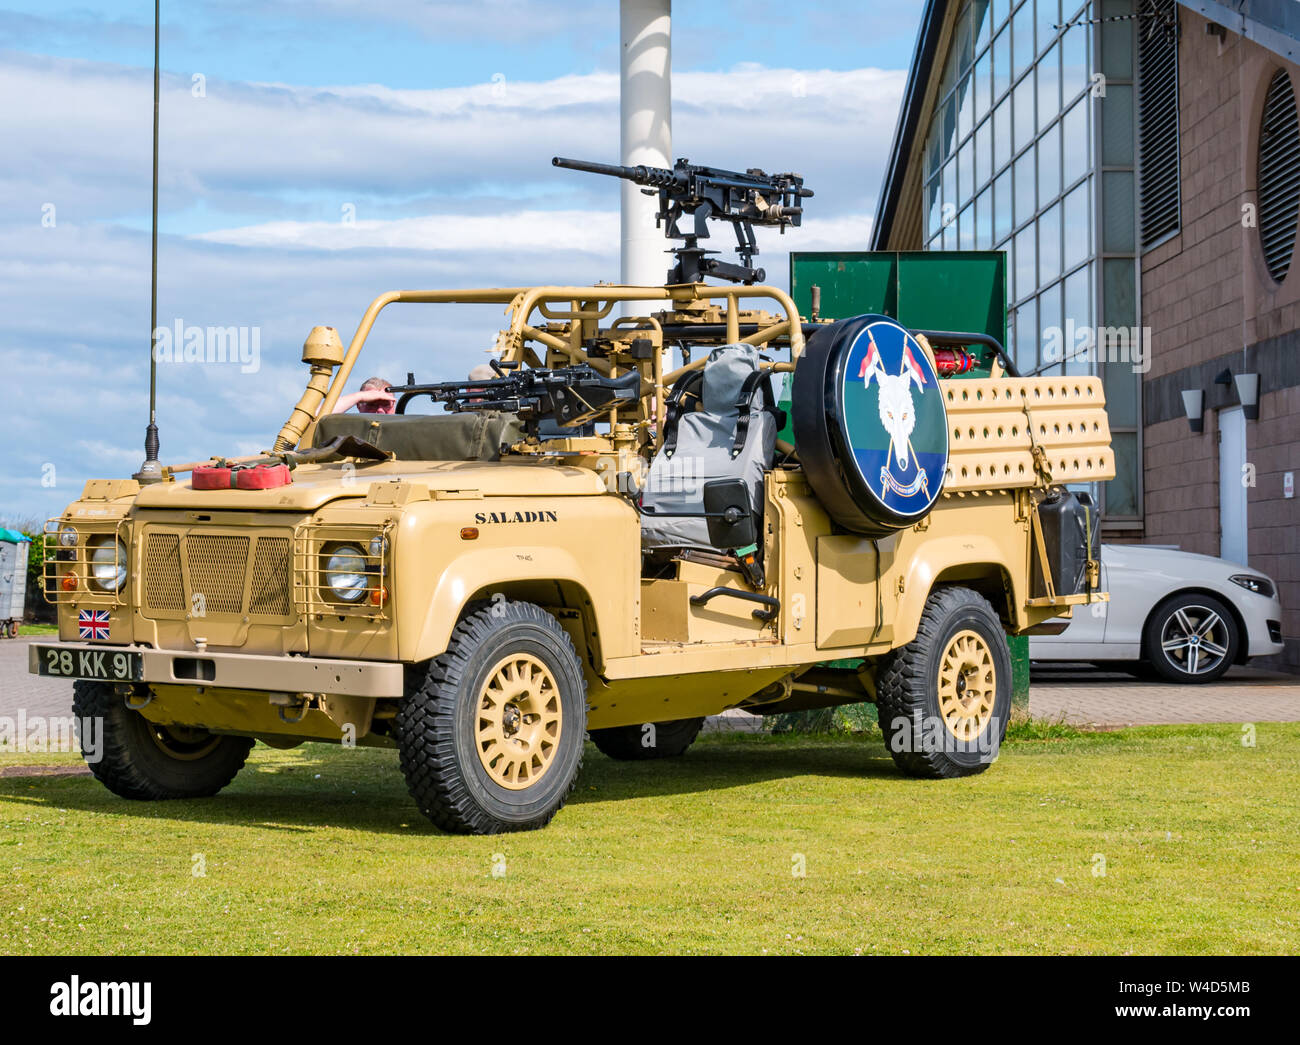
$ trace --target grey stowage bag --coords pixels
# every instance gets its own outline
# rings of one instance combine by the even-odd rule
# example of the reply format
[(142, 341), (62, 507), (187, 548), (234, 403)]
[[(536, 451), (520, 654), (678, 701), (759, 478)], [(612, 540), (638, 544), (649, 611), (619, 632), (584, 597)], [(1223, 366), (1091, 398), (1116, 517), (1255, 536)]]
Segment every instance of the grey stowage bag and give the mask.
[(439, 415), (330, 414), (320, 419), (313, 438), (313, 447), (323, 446), (336, 436), (353, 436), (394, 454), (398, 461), (494, 461), (499, 459), (501, 445), (515, 442), (522, 438), (522, 426), (515, 415), (496, 412), (464, 412)]
[[(738, 454), (732, 456), (740, 414), (739, 402), (747, 380), (759, 370), (758, 348), (744, 344), (722, 345), (711, 352), (703, 370), (699, 410), (681, 415), (677, 422), (676, 446), (669, 455), (666, 446), (656, 454), (642, 489), (642, 506), (667, 512), (703, 512), (703, 484), (714, 479), (743, 479), (750, 494), (750, 504), (757, 518), (761, 516), (763, 501), (763, 475), (773, 464), (777, 425), (773, 412), (764, 408), (762, 383), (754, 386), (750, 401), (748, 430)], [(657, 518), (647, 513), (641, 517), (643, 550), (667, 548), (710, 548), (707, 520), (701, 516), (686, 518)]]

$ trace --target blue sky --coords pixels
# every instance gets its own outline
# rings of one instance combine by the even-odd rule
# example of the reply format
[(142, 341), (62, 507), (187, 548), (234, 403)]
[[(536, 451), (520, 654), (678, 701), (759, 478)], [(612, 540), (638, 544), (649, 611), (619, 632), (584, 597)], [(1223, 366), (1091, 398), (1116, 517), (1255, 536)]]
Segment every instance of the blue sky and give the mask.
[[(234, 0), (224, 3), (164, 3), (159, 324), (257, 328), (262, 352), (255, 372), (219, 363), (179, 365), (159, 377), (164, 461), (257, 450), (268, 444), (301, 388), (300, 345), (312, 324), (331, 323), (348, 339), (369, 300), (392, 287), (497, 285), (617, 279), (617, 194), (614, 183), (550, 168), (553, 153), (617, 160), (617, 3), (549, 3), (515, 0), (454, 4), (393, 0)], [(0, 520), (53, 515), (93, 476), (130, 474), (141, 459), (148, 351), (152, 3), (0, 2), (0, 377), (10, 389), (0, 476)], [(674, 153), (717, 165), (799, 170), (817, 192), (804, 228), (765, 245), (762, 260), (774, 279), (785, 271), (784, 249), (864, 249), (919, 18), (920, 0), (856, 3), (679, 3), (674, 14)], [(370, 372), (445, 380), (484, 360), (499, 320), (493, 309), (408, 313), (382, 317), (360, 366)]]

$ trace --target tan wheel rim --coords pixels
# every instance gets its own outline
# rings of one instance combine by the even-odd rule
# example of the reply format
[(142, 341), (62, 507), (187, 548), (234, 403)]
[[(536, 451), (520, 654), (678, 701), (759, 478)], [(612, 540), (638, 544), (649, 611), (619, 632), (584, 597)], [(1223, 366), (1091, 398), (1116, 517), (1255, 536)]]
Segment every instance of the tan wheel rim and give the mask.
[(944, 651), (939, 665), (938, 690), (940, 714), (945, 726), (952, 735), (962, 742), (974, 741), (985, 730), (994, 712), (997, 678), (991, 650), (985, 640), (977, 632), (967, 629), (954, 636)]
[(551, 672), (544, 663), (531, 655), (515, 653), (500, 660), (490, 671), (480, 695), (475, 727), (476, 747), (480, 761), (494, 781), (507, 789), (521, 790), (531, 787), (547, 773), (553, 763), (561, 735), (562, 717), (560, 694)]
[(191, 761), (200, 759), (212, 752), (221, 741), (221, 736), (212, 734), (203, 729), (175, 726), (166, 727), (149, 721), (146, 728), (155, 745), (171, 758), (182, 761)]

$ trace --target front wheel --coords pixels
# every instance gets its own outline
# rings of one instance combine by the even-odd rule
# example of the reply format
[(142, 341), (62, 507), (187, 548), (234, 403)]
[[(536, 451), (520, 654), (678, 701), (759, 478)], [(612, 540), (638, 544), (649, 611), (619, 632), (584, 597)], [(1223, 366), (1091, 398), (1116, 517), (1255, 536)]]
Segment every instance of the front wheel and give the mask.
[(971, 589), (951, 586), (930, 594), (913, 641), (889, 654), (877, 674), (878, 717), (891, 754), (898, 766), (912, 776), (946, 778), (978, 774), (996, 759), (1006, 728), (1011, 706), (1011, 666), (1009, 649), (1001, 621), (987, 600)]
[(498, 602), (468, 614), (458, 623), (445, 653), (411, 672), (411, 684), (396, 718), (396, 736), (401, 767), (410, 793), (425, 816), (444, 831), (483, 834), (540, 828), (550, 821), (571, 793), (581, 766), (586, 722), (586, 686), (580, 661), (566, 632), (554, 617), (536, 605), (522, 602)]
[(81, 751), (93, 775), (113, 793), (134, 800), (157, 800), (208, 797), (223, 789), (243, 767), (254, 742), (251, 738), (213, 734), (202, 729), (162, 725), (146, 719), (140, 712), (130, 709), (109, 683), (82, 680), (74, 682), (74, 711), (81, 724), (80, 737)]
[(1237, 627), (1230, 611), (1220, 600), (1208, 595), (1184, 594), (1172, 598), (1160, 605), (1147, 622), (1144, 633), (1144, 650), (1151, 666), (1163, 679), (1183, 683), (1206, 683), (1220, 678), (1236, 660), (1240, 639)]

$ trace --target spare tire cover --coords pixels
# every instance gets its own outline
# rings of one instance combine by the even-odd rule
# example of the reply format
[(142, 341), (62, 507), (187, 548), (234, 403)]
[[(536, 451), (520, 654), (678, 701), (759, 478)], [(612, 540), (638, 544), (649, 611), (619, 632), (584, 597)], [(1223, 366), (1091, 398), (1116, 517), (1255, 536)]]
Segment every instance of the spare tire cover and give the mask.
[(845, 529), (867, 536), (882, 536), (922, 520), (940, 496), (948, 466), (948, 435), (943, 393), (930, 358), (910, 334), (890, 318), (872, 314), (841, 320), (814, 333), (796, 366), (792, 389), (793, 427), (798, 455), (815, 494), (834, 520)]

